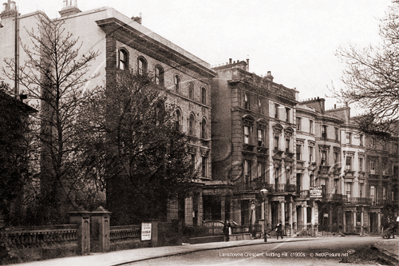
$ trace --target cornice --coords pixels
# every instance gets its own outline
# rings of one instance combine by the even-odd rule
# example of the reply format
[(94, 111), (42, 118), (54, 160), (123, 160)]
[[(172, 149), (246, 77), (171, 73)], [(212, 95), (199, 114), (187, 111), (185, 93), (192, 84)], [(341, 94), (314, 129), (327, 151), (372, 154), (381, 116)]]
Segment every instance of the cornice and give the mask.
[(167, 64), (170, 64), (170, 61), (174, 62), (179, 65), (198, 73), (203, 76), (210, 78), (216, 77), (216, 72), (203, 66), (191, 59), (144, 34), (136, 29), (114, 17), (96, 21), (97, 25), (108, 35), (112, 36), (117, 40), (124, 43), (129, 46), (154, 58)]

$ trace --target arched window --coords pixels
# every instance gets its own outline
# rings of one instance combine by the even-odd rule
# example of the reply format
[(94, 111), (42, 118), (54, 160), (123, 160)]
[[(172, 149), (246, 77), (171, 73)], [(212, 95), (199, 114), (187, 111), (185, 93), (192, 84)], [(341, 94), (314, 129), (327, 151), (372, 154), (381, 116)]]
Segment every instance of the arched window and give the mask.
[(138, 60), (138, 74), (141, 75), (145, 75), (147, 72), (147, 63), (145, 59), (141, 57), (139, 57)]
[(175, 124), (177, 129), (180, 130), (181, 128), (181, 124), (182, 118), (180, 110), (176, 110), (175, 115)]
[(201, 92), (202, 104), (206, 104), (206, 90), (203, 86), (201, 89)]
[(205, 118), (202, 119), (201, 130), (201, 138), (206, 139), (207, 137), (206, 126), (206, 122)]
[(189, 84), (189, 98), (193, 100), (194, 98), (194, 85), (191, 81)]
[(157, 85), (164, 86), (164, 72), (162, 67), (160, 66), (156, 66), (155, 69), (155, 82)]
[(121, 49), (119, 51), (118, 58), (119, 56), (118, 68), (122, 70), (124, 70), (128, 69), (128, 55), (126, 51), (127, 50)]
[(190, 114), (189, 123), (189, 134), (190, 136), (194, 136), (195, 134), (195, 118), (193, 114)]
[(180, 86), (180, 77), (177, 75), (175, 75), (174, 78), (174, 84), (176, 92), (179, 92)]

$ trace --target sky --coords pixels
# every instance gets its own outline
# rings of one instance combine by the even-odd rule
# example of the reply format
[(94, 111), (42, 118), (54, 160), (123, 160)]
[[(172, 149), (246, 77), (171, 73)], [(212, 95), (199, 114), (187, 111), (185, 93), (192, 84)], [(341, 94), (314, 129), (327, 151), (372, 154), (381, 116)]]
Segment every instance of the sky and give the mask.
[[(214, 66), (227, 63), (231, 57), (233, 61), (250, 59), (249, 71), (261, 76), (271, 71), (275, 82), (298, 90), (300, 100), (316, 97), (325, 97), (331, 94), (329, 90), (333, 85), (337, 88), (344, 87), (340, 79), (345, 66), (335, 55), (338, 48), (353, 44), (361, 48), (380, 42), (378, 34), (379, 18), (383, 17), (392, 0), (238, 0), (115, 0), (111, 1), (99, 0), (77, 0), (78, 8), (83, 11), (109, 6), (130, 17), (142, 15), (142, 24), (151, 30)], [(58, 11), (63, 7), (63, 0), (15, 0), (21, 14), (42, 10), (51, 18), (59, 17)], [(335, 99), (326, 98), (326, 108), (332, 108), (337, 103)]]

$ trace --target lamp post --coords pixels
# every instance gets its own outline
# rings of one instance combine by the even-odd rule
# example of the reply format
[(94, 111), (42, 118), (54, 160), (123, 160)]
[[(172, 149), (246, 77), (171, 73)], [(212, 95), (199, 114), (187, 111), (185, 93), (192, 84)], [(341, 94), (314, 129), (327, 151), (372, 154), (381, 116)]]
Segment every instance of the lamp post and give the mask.
[(267, 242), (267, 237), (266, 228), (267, 224), (266, 217), (266, 202), (268, 190), (266, 188), (262, 188), (260, 191), (264, 202), (264, 226), (263, 230), (264, 238), (264, 242)]

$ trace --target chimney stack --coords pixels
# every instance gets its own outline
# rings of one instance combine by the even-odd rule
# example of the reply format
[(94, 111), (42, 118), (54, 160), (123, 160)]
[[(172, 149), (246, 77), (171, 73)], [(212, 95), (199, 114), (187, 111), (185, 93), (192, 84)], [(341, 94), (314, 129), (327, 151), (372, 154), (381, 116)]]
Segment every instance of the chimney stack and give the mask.
[(271, 75), (271, 71), (267, 71), (267, 74), (266, 79), (272, 81), (273, 81), (274, 77)]
[(7, 3), (3, 3), (3, 9), (1, 13), (0, 12), (0, 17), (1, 19), (10, 18), (14, 18), (18, 15), (17, 12), (16, 2), (8, 0), (8, 2)]
[(62, 10), (58, 13), (62, 16), (60, 17), (64, 17), (76, 14), (81, 12), (82, 11), (78, 9), (77, 4), (77, 0), (64, 0), (63, 2), (64, 4)]
[(232, 64), (232, 58), (229, 58), (229, 64)]
[(133, 17), (135, 16), (131, 17), (132, 20), (140, 24), (142, 24), (142, 13), (140, 12), (138, 17)]

